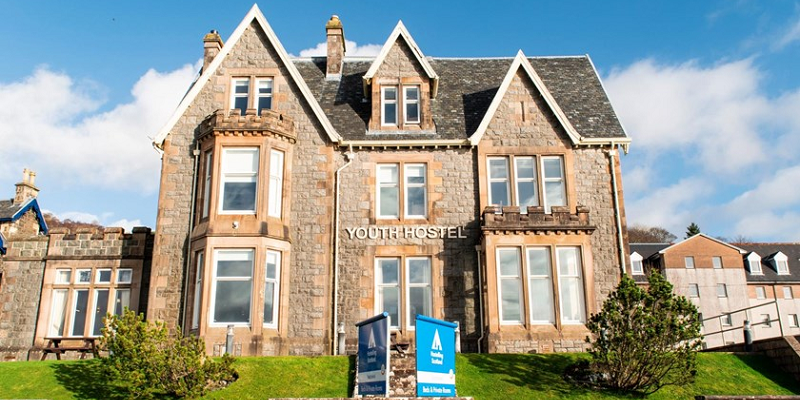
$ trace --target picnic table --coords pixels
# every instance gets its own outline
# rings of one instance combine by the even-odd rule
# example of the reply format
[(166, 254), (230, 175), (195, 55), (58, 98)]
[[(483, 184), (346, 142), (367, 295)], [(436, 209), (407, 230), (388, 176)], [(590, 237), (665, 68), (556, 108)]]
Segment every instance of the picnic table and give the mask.
[(81, 353), (80, 359), (85, 359), (87, 353), (91, 352), (95, 358), (98, 356), (98, 352), (96, 344), (97, 337), (47, 337), (43, 338), (47, 341), (47, 346), (41, 350), (44, 351), (40, 360), (45, 360), (48, 354), (55, 354), (57, 360), (61, 360), (61, 355), (69, 351), (76, 351)]

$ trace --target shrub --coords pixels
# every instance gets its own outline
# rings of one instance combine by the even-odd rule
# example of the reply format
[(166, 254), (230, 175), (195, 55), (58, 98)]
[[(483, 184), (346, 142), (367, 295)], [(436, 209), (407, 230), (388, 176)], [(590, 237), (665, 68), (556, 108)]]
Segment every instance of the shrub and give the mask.
[(691, 382), (696, 374), (696, 352), (701, 346), (699, 317), (696, 307), (684, 297), (673, 295), (672, 285), (656, 272), (649, 276), (649, 288), (642, 289), (629, 276), (624, 276), (618, 287), (604, 303), (601, 311), (591, 317), (587, 325), (594, 335), (591, 352), (591, 369), (603, 375), (601, 385), (615, 389), (650, 394), (669, 384), (678, 385)]
[(196, 398), (213, 389), (227, 384), (236, 379), (236, 373), (232, 367), (232, 358), (226, 354), (218, 363), (206, 356), (204, 341), (196, 337), (181, 337), (179, 328), (172, 336), (164, 323), (147, 323), (142, 315), (126, 309), (122, 316), (109, 315), (102, 331), (101, 348), (108, 351), (108, 356), (101, 359), (101, 368), (112, 386), (119, 392), (129, 398), (145, 399), (164, 394), (181, 397)]

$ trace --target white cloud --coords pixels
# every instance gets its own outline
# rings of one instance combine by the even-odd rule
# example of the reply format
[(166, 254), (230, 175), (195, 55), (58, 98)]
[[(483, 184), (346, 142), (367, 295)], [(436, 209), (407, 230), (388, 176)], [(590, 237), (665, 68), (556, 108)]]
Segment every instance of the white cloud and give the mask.
[(696, 212), (697, 205), (713, 192), (713, 188), (704, 180), (694, 177), (688, 177), (670, 186), (651, 190), (645, 195), (634, 200), (626, 200), (626, 212), (633, 217), (629, 219), (629, 225), (640, 224), (647, 226), (653, 226), (662, 227), (672, 232), (682, 232), (689, 222), (698, 220)]
[(134, 227), (144, 226), (140, 219), (131, 220), (125, 219), (122, 219), (106, 224), (106, 226), (111, 227), (122, 227), (125, 231), (130, 233)]
[(754, 188), (743, 193), (726, 205), (725, 211), (728, 216), (737, 220), (736, 227), (737, 232), (742, 232), (748, 235), (754, 235), (773, 238), (788, 237), (796, 241), (800, 240), (800, 185), (800, 164), (777, 171), (771, 178), (760, 183)]
[(782, 49), (792, 43), (800, 40), (800, 18), (796, 18), (796, 21), (788, 27), (785, 32), (783, 32), (778, 40), (773, 44), (772, 49), (777, 51)]
[[(380, 52), (382, 45), (374, 44), (368, 44), (360, 46), (354, 41), (345, 40), (346, 52), (346, 56), (355, 56), (372, 57), (377, 56)], [(305, 49), (300, 51), (300, 57), (315, 57), (326, 56), (327, 52), (327, 42), (317, 43), (316, 47)]]
[[(89, 213), (76, 211), (70, 211), (57, 214), (53, 213), (59, 220), (63, 221), (70, 220), (78, 222), (87, 223), (93, 223), (98, 224), (100, 223), (100, 219), (97, 215)], [(46, 211), (51, 213), (51, 211)]]
[(106, 112), (98, 112), (105, 99), (99, 95), (95, 82), (77, 81), (65, 74), (41, 67), (22, 81), (5, 84), (0, 83), (0, 145), (0, 177), (16, 177), (23, 167), (33, 168), (41, 176), (57, 179), (66, 184), (81, 184), (103, 188), (152, 193), (158, 188), (159, 156), (152, 148), (150, 139), (172, 113), (199, 67), (187, 64), (179, 69), (164, 73), (149, 69), (132, 88), (133, 101), (118, 105)]

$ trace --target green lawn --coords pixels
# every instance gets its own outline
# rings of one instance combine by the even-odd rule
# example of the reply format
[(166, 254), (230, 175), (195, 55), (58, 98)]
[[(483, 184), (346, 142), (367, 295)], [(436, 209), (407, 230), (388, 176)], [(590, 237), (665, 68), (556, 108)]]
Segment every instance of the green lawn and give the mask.
[[(551, 399), (613, 399), (622, 397), (617, 394), (575, 387), (561, 378), (565, 366), (587, 356), (583, 354), (509, 355), (463, 354), (457, 358), (457, 389), (460, 396), (472, 396), (479, 400), (522, 398)], [(240, 379), (227, 388), (210, 394), (207, 399), (264, 399), (272, 397), (347, 397), (352, 383), (353, 358), (341, 357), (266, 357), (262, 358), (239, 358), (235, 365), (240, 374)], [(800, 394), (800, 385), (789, 376), (781, 372), (765, 357), (710, 353), (699, 354), (699, 371), (695, 384), (681, 387), (666, 387), (647, 399), (691, 399), (698, 394)], [(78, 361), (12, 362), (0, 363), (0, 398), (97, 399), (114, 398), (113, 393), (106, 392), (98, 383), (102, 381), (95, 367), (97, 363), (90, 361)]]

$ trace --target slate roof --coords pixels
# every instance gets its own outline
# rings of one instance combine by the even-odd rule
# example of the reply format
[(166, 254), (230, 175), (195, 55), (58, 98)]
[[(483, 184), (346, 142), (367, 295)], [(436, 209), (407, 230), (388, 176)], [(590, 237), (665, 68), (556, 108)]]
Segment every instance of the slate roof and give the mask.
[(14, 204), (13, 199), (4, 200), (0, 200), (0, 222), (12, 222), (19, 218), (30, 210), (33, 210), (36, 214), (39, 224), (41, 233), (47, 234), (48, 230), (47, 226), (38, 203), (37, 199), (33, 198), (21, 203)]
[[(763, 275), (752, 275), (747, 267), (747, 262), (745, 258), (746, 275), (748, 282), (800, 282), (800, 243), (742, 243), (736, 245), (747, 252), (743, 257), (747, 257), (751, 252), (755, 252), (761, 257), (762, 269)], [(789, 275), (778, 275), (774, 265), (771, 260), (771, 256), (775, 255), (779, 251), (786, 255), (789, 271)]]
[[(345, 60), (341, 81), (326, 81), (325, 76), (326, 61), (323, 56), (309, 59), (294, 59), (294, 64), (336, 130), (346, 140), (410, 140), (429, 139), (450, 140), (454, 139), (465, 140), (473, 134), (484, 116), (512, 62), (513, 58), (473, 59), (427, 58), (439, 77), (438, 96), (430, 103), (436, 133), (368, 134), (367, 129), (371, 108), (369, 100), (364, 100), (362, 77), (372, 64), (372, 60)], [(572, 57), (536, 57), (528, 59), (557, 102), (581, 136), (588, 138), (623, 138), (627, 137), (616, 116), (591, 62), (587, 56)]]
[(18, 204), (14, 204), (13, 199), (14, 198), (6, 200), (0, 200), (0, 221), (8, 219), (9, 221), (26, 203)]
[(630, 248), (631, 254), (635, 252), (642, 256), (645, 260), (656, 254), (660, 251), (672, 245), (668, 243), (630, 243)]

